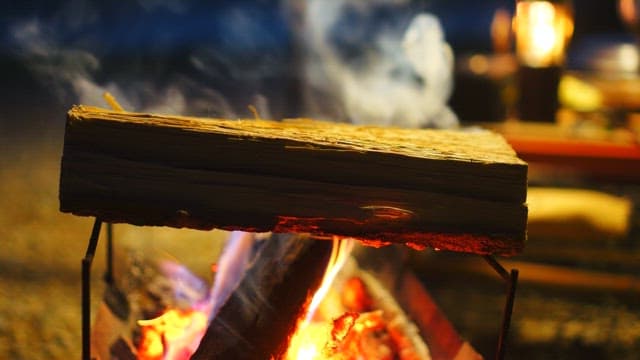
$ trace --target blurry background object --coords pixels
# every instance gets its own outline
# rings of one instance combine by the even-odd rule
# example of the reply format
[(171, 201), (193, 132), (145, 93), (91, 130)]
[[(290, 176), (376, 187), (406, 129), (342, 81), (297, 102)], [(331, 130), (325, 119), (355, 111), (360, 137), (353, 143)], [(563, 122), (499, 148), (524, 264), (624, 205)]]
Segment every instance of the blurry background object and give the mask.
[(512, 84), (513, 75), (517, 69), (517, 64), (512, 53), (512, 11), (499, 5), (494, 11), (490, 24), (490, 36), (491, 52), (479, 52), (475, 51), (469, 54), (462, 54), (458, 56), (456, 64), (456, 83), (450, 104), (460, 119), (466, 122), (493, 122), (505, 120), (512, 105), (515, 97)]
[(636, 38), (640, 36), (640, 3), (635, 0), (618, 0), (618, 9), (621, 18), (627, 27), (636, 37)]
[(516, 55), (520, 65), (518, 84), (519, 95), (517, 108), (519, 118), (523, 120), (554, 122), (558, 104), (557, 91), (565, 58), (568, 42), (573, 32), (573, 22), (570, 4), (564, 1), (536, 1), (522, 0), (517, 2), (514, 23), (514, 29), (516, 36)]
[[(556, 241), (562, 241), (587, 242), (625, 239), (630, 229), (630, 222), (633, 204), (628, 198), (613, 195), (598, 191), (581, 189), (562, 188), (529, 187), (527, 201), (529, 209), (528, 236), (531, 241), (543, 241), (552, 239)], [(608, 209), (603, 213), (602, 209)]]

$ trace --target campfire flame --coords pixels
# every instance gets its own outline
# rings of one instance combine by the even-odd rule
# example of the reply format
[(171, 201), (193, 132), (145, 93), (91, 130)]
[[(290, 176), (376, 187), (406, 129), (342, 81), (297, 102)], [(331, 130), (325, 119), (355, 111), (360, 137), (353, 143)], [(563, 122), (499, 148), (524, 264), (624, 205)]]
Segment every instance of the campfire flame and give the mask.
[(306, 315), (300, 318), (296, 330), (291, 336), (284, 360), (346, 360), (375, 359), (388, 360), (395, 359), (408, 360), (429, 359), (428, 348), (417, 345), (413, 337), (417, 331), (408, 325), (407, 320), (386, 292), (380, 289), (381, 285), (372, 286), (372, 276), (360, 270), (354, 259), (349, 255), (353, 245), (353, 239), (348, 239), (345, 244), (335, 239), (334, 248), (337, 260), (331, 262), (320, 288), (314, 295), (313, 299), (319, 302), (316, 308), (310, 306)]
[(420, 338), (417, 328), (410, 322), (392, 296), (375, 280), (373, 275), (359, 268), (357, 262), (349, 254), (354, 244), (351, 238), (345, 243), (335, 240), (334, 247), (338, 260), (331, 263), (323, 280), (322, 285), (312, 298), (318, 302), (317, 307), (310, 307), (307, 313), (299, 319), (296, 329), (290, 338), (288, 349), (283, 360), (350, 360), (371, 359), (390, 360), (394, 359), (407, 360), (423, 360), (430, 359), (429, 350)]
[(354, 246), (355, 240), (350, 238), (341, 239), (338, 237), (334, 237), (332, 252), (326, 271), (319, 289), (315, 292), (306, 314), (306, 321), (310, 322), (320, 303), (326, 296), (335, 278), (348, 258)]
[[(138, 324), (142, 329), (142, 334), (138, 351), (138, 359), (149, 360), (176, 360), (189, 359), (195, 352), (206, 330), (209, 323), (237, 286), (245, 271), (254, 243), (259, 239), (260, 235), (237, 231), (230, 233), (229, 239), (219, 259), (218, 263), (212, 266), (212, 271), (216, 274), (214, 283), (206, 297), (193, 302), (188, 310), (172, 309), (167, 309), (159, 316), (150, 320), (139, 320)], [(180, 266), (171, 266), (165, 263), (161, 266), (172, 275), (182, 278), (193, 276), (176, 273), (189, 271)], [(178, 281), (176, 289), (180, 289), (180, 282)]]
[[(287, 350), (282, 360), (350, 360), (374, 358), (379, 359), (425, 359), (429, 356), (417, 356), (421, 351), (415, 349), (398, 325), (401, 321), (397, 311), (388, 306), (380, 308), (374, 303), (380, 299), (379, 290), (372, 290), (363, 273), (353, 271), (358, 268), (351, 254), (355, 244), (355, 239), (342, 239), (335, 237), (333, 241), (332, 253), (320, 286), (310, 298), (306, 310), (299, 318), (295, 329), (290, 336)], [(169, 309), (155, 319), (138, 321), (143, 333), (138, 348), (138, 359), (150, 360), (187, 359), (196, 351), (211, 319), (215, 317), (215, 311), (223, 304), (217, 304), (222, 299), (212, 300), (212, 293), (227, 298), (235, 287), (233, 279), (226, 279), (227, 283), (220, 281), (218, 287), (214, 285), (204, 301), (196, 301), (190, 309)], [(216, 267), (216, 283), (222, 274), (237, 276), (236, 271), (243, 271), (250, 256), (242, 253), (251, 252), (257, 239), (254, 235), (234, 233)]]
[[(232, 232), (218, 263), (212, 267), (216, 273), (215, 281), (206, 299), (193, 304), (191, 308), (186, 310), (176, 309), (168, 309), (155, 319), (137, 321), (142, 331), (141, 338), (138, 348), (138, 360), (177, 360), (188, 359), (196, 350), (208, 324), (235, 288), (250, 258), (251, 249), (257, 239), (255, 235), (241, 232)], [(317, 314), (320, 304), (326, 299), (335, 278), (349, 257), (355, 243), (355, 239), (341, 239), (336, 236), (333, 240), (332, 253), (322, 283), (311, 299), (305, 314), (299, 321), (296, 334), (292, 336), (290, 348), (286, 360), (317, 359), (334, 344), (342, 341), (357, 319), (358, 313), (348, 314), (333, 322), (319, 320), (328, 316)], [(176, 270), (165, 265), (166, 268)]]
[(326, 299), (335, 278), (347, 260), (354, 246), (355, 240), (350, 238), (342, 239), (334, 236), (332, 252), (326, 271), (320, 286), (314, 294), (304, 317), (299, 320), (296, 331), (291, 337), (289, 347), (285, 357), (286, 360), (296, 360), (319, 359), (326, 345), (330, 343), (332, 332), (330, 325), (321, 321), (313, 321), (316, 314), (321, 303)]

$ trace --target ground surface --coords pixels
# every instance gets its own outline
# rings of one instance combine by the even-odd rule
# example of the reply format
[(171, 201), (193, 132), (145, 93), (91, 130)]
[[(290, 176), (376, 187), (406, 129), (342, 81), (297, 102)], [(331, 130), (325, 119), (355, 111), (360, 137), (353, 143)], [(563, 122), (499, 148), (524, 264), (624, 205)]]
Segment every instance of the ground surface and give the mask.
[[(57, 188), (62, 141), (61, 131), (56, 129), (21, 132), (0, 134), (1, 153), (0, 158), (0, 239), (2, 246), (0, 253), (0, 359), (61, 359), (80, 358), (81, 338), (80, 293), (80, 264), (85, 251), (93, 219), (59, 213)], [(222, 235), (218, 233), (158, 228), (138, 228), (126, 225), (115, 226), (117, 253), (133, 248), (151, 256), (171, 256), (204, 272), (215, 259), (220, 247)], [(93, 304), (94, 314), (103, 289), (101, 278), (104, 268), (104, 230), (95, 260), (93, 275)]]

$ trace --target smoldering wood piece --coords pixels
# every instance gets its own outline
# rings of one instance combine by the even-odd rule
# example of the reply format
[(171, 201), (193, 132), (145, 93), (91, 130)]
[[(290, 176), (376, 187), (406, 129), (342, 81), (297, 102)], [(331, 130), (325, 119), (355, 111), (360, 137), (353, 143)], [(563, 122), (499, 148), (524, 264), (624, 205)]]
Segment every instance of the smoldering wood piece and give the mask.
[(264, 241), (263, 246), (237, 288), (209, 326), (197, 350), (191, 359), (280, 359), (286, 350), (289, 336), (295, 327), (297, 320), (303, 313), (305, 305), (320, 284), (331, 253), (332, 241), (319, 241), (300, 235), (281, 234)]
[[(110, 359), (125, 360), (137, 360), (137, 356), (136, 356), (127, 342), (123, 338), (119, 337), (113, 344), (110, 349)], [(104, 357), (105, 360), (108, 357)]]
[(339, 235), (371, 240), (376, 243), (398, 242), (458, 251), (509, 255), (521, 251), (525, 240), (527, 212), (526, 204), (527, 166), (498, 134), (485, 131), (470, 132), (369, 127), (301, 119), (278, 122), (262, 120), (227, 120), (117, 112), (86, 106), (75, 106), (68, 113), (60, 183), (61, 210), (79, 215), (98, 216), (105, 221), (204, 229), (218, 228), (234, 230), (288, 232), (309, 232), (320, 235)]

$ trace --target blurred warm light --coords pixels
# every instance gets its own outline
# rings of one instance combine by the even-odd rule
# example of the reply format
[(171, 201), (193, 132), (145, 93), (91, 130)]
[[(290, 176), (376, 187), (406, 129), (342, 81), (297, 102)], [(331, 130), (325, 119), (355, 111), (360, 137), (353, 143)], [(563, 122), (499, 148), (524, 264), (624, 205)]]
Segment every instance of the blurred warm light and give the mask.
[(632, 0), (618, 0), (618, 10), (623, 21), (628, 25), (634, 27), (638, 20), (638, 16), (636, 6), (636, 1)]
[(516, 15), (514, 19), (514, 28), (516, 36), (516, 52), (519, 59), (524, 65), (535, 67), (544, 67), (561, 65), (564, 60), (564, 55), (568, 41), (573, 32), (573, 22), (569, 7), (562, 3), (543, 1), (518, 1), (516, 8)]
[(491, 24), (491, 34), (494, 51), (497, 53), (507, 53), (511, 48), (511, 43), (512, 39), (511, 35), (512, 31), (511, 26), (511, 14), (506, 9), (500, 8), (495, 11)]
[(619, 66), (621, 71), (626, 72), (636, 72), (640, 65), (640, 61), (639, 57), (638, 50), (634, 45), (629, 44), (625, 44), (618, 47), (616, 57), (617, 55)]
[(478, 54), (471, 56), (468, 63), (469, 68), (474, 74), (478, 75), (482, 75), (488, 72), (490, 66), (489, 61), (486, 56)]

